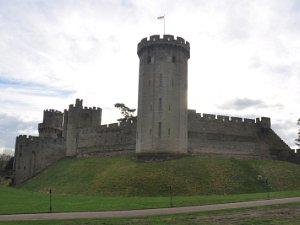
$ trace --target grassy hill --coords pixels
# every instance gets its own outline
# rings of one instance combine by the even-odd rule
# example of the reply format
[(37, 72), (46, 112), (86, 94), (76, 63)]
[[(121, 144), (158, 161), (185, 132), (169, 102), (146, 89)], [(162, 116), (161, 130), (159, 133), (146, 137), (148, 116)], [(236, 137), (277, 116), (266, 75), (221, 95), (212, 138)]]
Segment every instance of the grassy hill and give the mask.
[[(231, 194), (261, 192), (267, 191), (268, 187), (273, 191), (280, 191), (300, 188), (300, 166), (295, 164), (280, 161), (264, 160), (241, 160), (206, 157), (194, 157), (188, 156), (178, 159), (160, 162), (139, 162), (134, 157), (113, 157), (75, 158), (69, 158), (59, 161), (37, 176), (18, 187), (34, 191), (48, 191), (50, 187), (56, 193), (80, 194), (87, 195), (120, 196), (168, 196), (170, 192), (170, 185), (174, 195), (196, 195), (219, 194)], [(258, 175), (262, 176), (263, 180), (268, 179), (268, 185), (263, 181), (257, 179)]]

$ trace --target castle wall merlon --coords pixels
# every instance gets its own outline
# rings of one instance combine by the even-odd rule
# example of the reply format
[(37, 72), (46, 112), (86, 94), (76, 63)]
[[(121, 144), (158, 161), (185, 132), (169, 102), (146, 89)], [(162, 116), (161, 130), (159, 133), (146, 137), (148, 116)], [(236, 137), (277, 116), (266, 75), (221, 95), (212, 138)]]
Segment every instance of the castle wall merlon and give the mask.
[(82, 108), (83, 106), (83, 100), (81, 99), (76, 99), (75, 106), (79, 108)]
[(231, 117), (231, 121), (237, 123), (242, 123), (243, 122), (243, 118), (237, 117)]
[(188, 59), (190, 56), (190, 46), (189, 42), (184, 39), (180, 37), (174, 38), (174, 36), (172, 35), (163, 35), (162, 39), (160, 36), (161, 35), (151, 35), (149, 39), (147, 38), (143, 38), (138, 45), (138, 47), (137, 52), (139, 56), (143, 50), (144, 49), (153, 45), (161, 44), (174, 45), (178, 47), (180, 47), (185, 50), (188, 55)]
[(255, 124), (255, 119), (250, 119), (244, 118), (244, 123), (251, 124)]
[(230, 117), (229, 116), (217, 115), (217, 120), (225, 122), (225, 121), (229, 121), (230, 119)]
[(203, 114), (202, 117), (204, 120), (215, 120), (216, 119), (216, 115), (210, 114)]
[(260, 125), (262, 127), (260, 128), (269, 129), (271, 128), (271, 119), (267, 117), (262, 117), (260, 118), (256, 118), (256, 123)]

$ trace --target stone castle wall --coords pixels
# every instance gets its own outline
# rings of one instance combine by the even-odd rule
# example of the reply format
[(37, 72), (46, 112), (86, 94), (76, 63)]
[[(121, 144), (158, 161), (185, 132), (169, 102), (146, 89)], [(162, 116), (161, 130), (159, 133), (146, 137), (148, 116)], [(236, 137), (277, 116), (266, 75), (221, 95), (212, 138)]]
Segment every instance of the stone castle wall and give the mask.
[[(232, 117), (208, 114), (200, 114), (193, 110), (189, 110), (188, 115), (188, 146), (189, 154), (195, 155), (216, 156), (251, 159), (274, 159), (289, 160), (294, 162), (299, 161), (299, 154), (294, 154), (290, 149), (271, 128), (269, 118), (262, 117), (261, 119), (244, 119), (237, 117)], [(136, 141), (136, 121), (132, 122), (124, 122), (105, 125), (99, 125), (97, 120), (96, 125), (89, 127), (77, 128), (75, 134), (74, 152), (76, 152), (76, 156), (110, 154), (119, 153), (124, 155), (131, 154), (135, 151)], [(18, 184), (28, 179), (63, 157), (67, 156), (67, 148), (66, 144), (68, 136), (55, 138), (47, 137), (37, 137), (21, 135), (16, 138), (15, 157), (15, 184)]]
[(18, 184), (32, 177), (47, 167), (65, 156), (65, 142), (63, 138), (59, 138), (55, 139), (51, 138), (21, 135), (16, 138), (15, 155), (15, 160), (14, 164), (15, 174), (14, 183)]
[(97, 152), (118, 151), (135, 150), (136, 140), (136, 121), (132, 122), (126, 122), (116, 123), (89, 128), (84, 128), (79, 130), (78, 146), (77, 146), (79, 154), (84, 154), (90, 152)]
[(270, 119), (265, 117), (255, 119), (249, 119), (243, 118), (209, 114), (202, 114), (198, 113), (194, 110), (189, 110), (188, 117), (188, 130), (189, 152), (196, 155), (212, 155), (225, 157), (263, 159), (279, 159), (287, 156), (281, 153), (289, 151), (290, 149), (275, 133), (271, 128), (271, 124)]

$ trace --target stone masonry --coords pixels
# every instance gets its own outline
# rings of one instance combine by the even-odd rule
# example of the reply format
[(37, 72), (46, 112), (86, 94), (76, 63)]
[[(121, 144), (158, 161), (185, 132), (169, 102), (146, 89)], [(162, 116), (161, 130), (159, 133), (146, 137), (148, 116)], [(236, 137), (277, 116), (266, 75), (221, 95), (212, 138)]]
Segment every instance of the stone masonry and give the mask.
[(187, 62), (190, 56), (190, 44), (180, 37), (176, 39), (170, 35), (165, 35), (161, 39), (159, 35), (152, 35), (150, 39), (144, 38), (138, 45), (138, 55), (140, 59), (139, 80), (139, 92), (137, 130), (137, 142), (136, 149), (137, 153), (151, 153), (158, 152), (181, 153), (187, 153), (187, 66)]
[(102, 108), (96, 107), (83, 107), (83, 101), (79, 99), (67, 109), (62, 112), (53, 109), (44, 111), (43, 122), (38, 125), (39, 137), (21, 135), (16, 138), (14, 168), (15, 172), (14, 183), (19, 184), (34, 176), (53, 163), (65, 157), (78, 157), (88, 155), (147, 153), (171, 153), (253, 159), (269, 159), (292, 160), (299, 159), (276, 133), (272, 130), (270, 118), (264, 117), (253, 119), (198, 113), (194, 110), (187, 110), (187, 62), (189, 58), (190, 46), (188, 42), (179, 37), (175, 38), (170, 35), (164, 35), (161, 39), (160, 35), (154, 35), (149, 38), (142, 39), (138, 46), (138, 55), (140, 59), (139, 84), (139, 96), (137, 121), (126, 122), (101, 125)]

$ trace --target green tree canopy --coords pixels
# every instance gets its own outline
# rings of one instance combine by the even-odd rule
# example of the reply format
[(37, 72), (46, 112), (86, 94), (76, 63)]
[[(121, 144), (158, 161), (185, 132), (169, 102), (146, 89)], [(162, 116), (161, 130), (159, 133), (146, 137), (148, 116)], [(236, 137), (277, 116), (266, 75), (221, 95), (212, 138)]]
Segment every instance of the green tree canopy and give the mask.
[(136, 110), (137, 109), (131, 109), (124, 104), (122, 103), (118, 103), (114, 104), (115, 107), (121, 110), (121, 114), (123, 115), (123, 118), (118, 119), (118, 121), (123, 122), (130, 122), (135, 120), (136, 118), (136, 116), (134, 114)]

